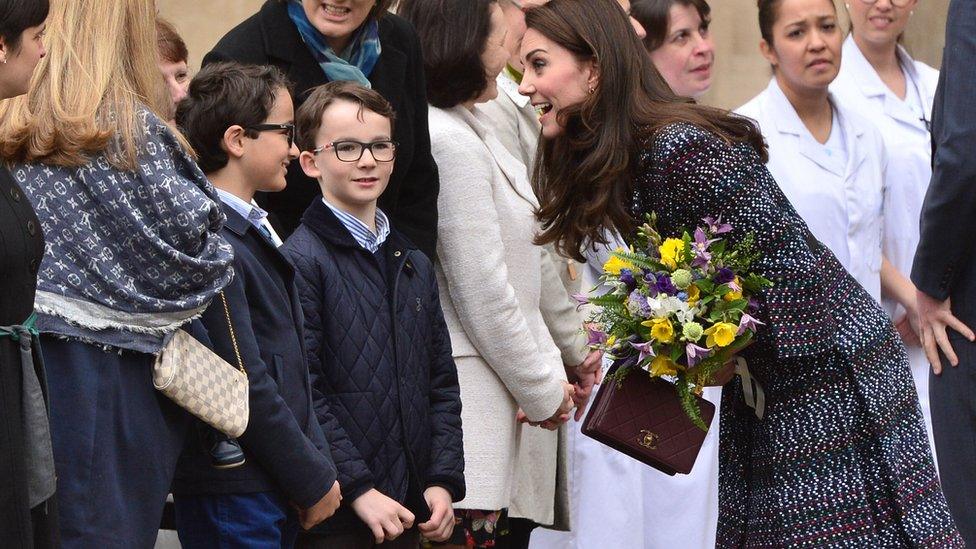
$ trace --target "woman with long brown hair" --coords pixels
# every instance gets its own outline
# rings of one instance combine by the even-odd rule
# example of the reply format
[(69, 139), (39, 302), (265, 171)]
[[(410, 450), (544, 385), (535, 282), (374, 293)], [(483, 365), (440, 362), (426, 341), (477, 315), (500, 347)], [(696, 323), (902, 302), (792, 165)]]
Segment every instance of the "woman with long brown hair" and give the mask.
[(520, 91), (542, 110), (543, 141), (535, 172), (543, 230), (537, 238), (579, 259), (581, 246), (613, 231), (628, 236), (645, 213), (657, 212), (659, 231), (670, 234), (699, 224), (709, 215), (732, 225), (731, 240), (753, 234), (759, 257), (754, 268), (776, 284), (759, 296), (759, 314), (766, 324), (753, 345), (742, 352), (750, 371), (766, 391), (766, 408), (760, 419), (746, 404), (737, 377), (724, 388), (721, 414), (719, 547), (770, 547), (823, 544), (901, 547), (962, 547), (962, 542), (949, 514), (929, 452), (903, 346), (883, 311), (811, 234), (764, 166), (766, 152), (759, 131), (747, 120), (716, 109), (688, 103), (677, 98), (650, 67), (640, 42), (625, 32), (626, 18), (610, 9), (610, 0), (554, 0), (545, 6), (528, 11), (521, 53), (526, 70)]

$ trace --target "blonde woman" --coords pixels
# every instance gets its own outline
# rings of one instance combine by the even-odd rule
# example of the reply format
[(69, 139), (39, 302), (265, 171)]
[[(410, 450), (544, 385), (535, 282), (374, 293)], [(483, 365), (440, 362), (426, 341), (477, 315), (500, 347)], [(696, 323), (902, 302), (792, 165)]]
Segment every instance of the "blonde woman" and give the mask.
[(217, 235), (223, 220), (211, 187), (182, 146), (183, 140), (160, 119), (168, 100), (157, 69), (153, 3), (145, 0), (52, 0), (46, 40), (48, 55), (41, 61), (26, 97), (15, 99), (0, 107), (0, 150), (35, 210), (47, 244), (39, 269), (35, 309), (48, 376), (54, 456), (63, 547), (152, 547), (190, 416), (152, 388), (151, 369), (154, 356), (172, 334), (198, 316), (230, 278), (230, 246)]

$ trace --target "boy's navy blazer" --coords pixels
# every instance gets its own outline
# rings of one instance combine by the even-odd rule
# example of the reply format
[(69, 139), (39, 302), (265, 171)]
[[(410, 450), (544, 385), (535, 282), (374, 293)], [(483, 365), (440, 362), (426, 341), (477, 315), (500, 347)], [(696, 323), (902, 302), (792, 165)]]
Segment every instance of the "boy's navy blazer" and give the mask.
[[(295, 271), (270, 240), (235, 210), (222, 204), (226, 218), (223, 235), (234, 249), (234, 279), (224, 291), (240, 351), (249, 379), (250, 417), (247, 431), (239, 438), (247, 460), (244, 466), (225, 470), (214, 469), (209, 462), (209, 456), (195, 434), (190, 437), (180, 462), (174, 487), (174, 493), (234, 493), (276, 491), (303, 508), (310, 507), (324, 496), (338, 477), (328, 445), (312, 409), (310, 385), (304, 350), (302, 309), (295, 285)], [(232, 365), (237, 364), (222, 305), (218, 296), (201, 317), (214, 351)]]
[(455, 502), (464, 499), (463, 450), (460, 391), (448, 333), (443, 316), (432, 262), (394, 227), (376, 255), (362, 248), (322, 200), (315, 200), (305, 212), (301, 224), (282, 247), (282, 253), (295, 265), (305, 320), (305, 336), (315, 411), (327, 438), (338, 470), (344, 501), (337, 514), (315, 530), (321, 533), (369, 532), (347, 505), (371, 487), (406, 505), (421, 523), (429, 513), (421, 491), (435, 484), (449, 490)]

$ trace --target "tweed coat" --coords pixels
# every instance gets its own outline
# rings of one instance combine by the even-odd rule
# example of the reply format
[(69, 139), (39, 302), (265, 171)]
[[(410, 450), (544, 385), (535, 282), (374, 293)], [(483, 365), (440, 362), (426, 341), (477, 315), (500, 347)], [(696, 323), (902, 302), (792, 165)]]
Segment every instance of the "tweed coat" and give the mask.
[[(538, 227), (533, 213), (537, 203), (522, 162), (508, 152), (488, 127), (484, 114), (459, 106), (449, 109), (429, 109), (433, 153), (439, 169), (441, 188), (438, 204), (437, 270), (443, 308), (457, 365), (462, 397), (468, 497), (456, 507), (471, 509), (509, 508), (520, 428), (513, 419), (518, 408), (522, 408), (531, 420), (550, 418), (561, 402), (565, 377), (563, 363), (577, 358), (564, 355), (554, 341), (546, 320), (565, 312), (568, 299), (554, 263), (546, 260), (545, 250), (531, 243)], [(551, 478), (557, 473), (555, 451), (536, 458), (527, 474), (535, 478)], [(551, 509), (553, 497), (547, 499)]]

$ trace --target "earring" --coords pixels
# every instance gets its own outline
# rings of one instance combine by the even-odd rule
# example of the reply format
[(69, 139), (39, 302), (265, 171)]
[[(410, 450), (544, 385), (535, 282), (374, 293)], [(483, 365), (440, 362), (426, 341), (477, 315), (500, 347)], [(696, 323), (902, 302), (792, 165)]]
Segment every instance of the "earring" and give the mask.
[(594, 93), (595, 89), (594, 87), (590, 86), (588, 89), (588, 94), (592, 94), (591, 95)]

